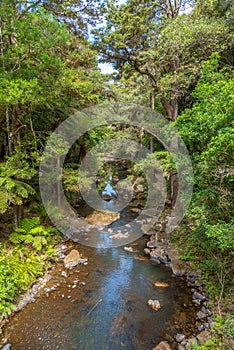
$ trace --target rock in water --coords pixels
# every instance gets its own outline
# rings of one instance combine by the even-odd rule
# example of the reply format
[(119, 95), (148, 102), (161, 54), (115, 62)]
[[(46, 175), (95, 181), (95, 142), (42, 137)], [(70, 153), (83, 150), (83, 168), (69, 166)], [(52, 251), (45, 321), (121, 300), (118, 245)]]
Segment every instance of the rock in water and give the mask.
[(65, 268), (70, 269), (71, 269), (79, 264), (79, 263), (81, 259), (81, 257), (79, 251), (74, 249), (75, 250), (73, 250), (66, 256), (64, 260), (64, 264)]
[(154, 348), (151, 350), (172, 350), (172, 347), (167, 343), (169, 342), (163, 341), (161, 342)]
[(91, 214), (87, 216), (85, 220), (88, 224), (93, 225), (97, 224), (99, 223), (107, 226), (108, 225), (114, 222), (120, 218), (120, 214), (117, 212), (113, 212), (106, 210), (95, 211)]
[(124, 249), (125, 251), (133, 253), (134, 251), (135, 250), (131, 247), (129, 247), (125, 246)]
[(176, 342), (179, 343), (180, 343), (185, 340), (185, 335), (184, 334), (180, 334), (178, 333), (175, 338)]
[(161, 307), (160, 302), (158, 300), (154, 300), (150, 299), (149, 301), (148, 299), (148, 304), (153, 310), (158, 311)]
[(7, 344), (5, 345), (0, 349), (3, 350), (11, 350), (12, 349), (12, 345), (11, 344)]
[(162, 282), (157, 281), (153, 283), (155, 287), (160, 288), (165, 288), (169, 287), (169, 284)]

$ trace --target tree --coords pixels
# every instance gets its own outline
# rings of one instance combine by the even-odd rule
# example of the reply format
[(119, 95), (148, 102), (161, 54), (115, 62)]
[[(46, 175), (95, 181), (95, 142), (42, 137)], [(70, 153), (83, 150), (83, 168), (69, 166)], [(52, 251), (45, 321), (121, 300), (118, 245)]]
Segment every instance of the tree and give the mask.
[[(1, 178), (1, 213), (5, 212), (7, 208), (14, 207), (15, 213), (15, 226), (19, 220), (20, 214), (16, 211), (23, 206), (30, 194), (38, 188), (38, 176), (38, 165), (34, 160), (43, 150), (44, 145), (48, 137), (55, 128), (76, 109), (80, 109), (99, 102), (103, 99), (103, 86), (106, 80), (101, 75), (97, 67), (97, 55), (88, 42), (84, 37), (77, 38), (55, 15), (46, 11), (42, 5), (43, 1), (15, 1), (3, 0), (0, 5), (0, 119), (2, 127), (0, 138), (3, 142), (0, 156)], [(23, 177), (23, 166), (18, 169), (17, 156), (20, 164), (24, 154), (30, 159), (32, 171), (31, 177)], [(12, 172), (12, 176), (7, 172), (8, 166)]]
[(173, 7), (170, 1), (137, 1), (128, 1), (125, 5), (118, 6), (111, 2), (106, 16), (107, 26), (96, 31), (96, 46), (101, 52), (103, 61), (111, 62), (117, 70), (121, 72), (126, 64), (133, 70), (147, 77), (155, 94), (160, 101), (168, 118), (173, 121), (177, 119), (179, 111), (179, 104), (182, 98), (189, 94), (189, 90), (193, 87), (200, 75), (202, 61), (207, 59), (214, 51), (224, 51), (228, 46), (229, 31), (223, 19), (216, 19), (209, 22), (205, 19), (192, 14), (188, 15), (179, 12), (180, 3), (175, 1)]

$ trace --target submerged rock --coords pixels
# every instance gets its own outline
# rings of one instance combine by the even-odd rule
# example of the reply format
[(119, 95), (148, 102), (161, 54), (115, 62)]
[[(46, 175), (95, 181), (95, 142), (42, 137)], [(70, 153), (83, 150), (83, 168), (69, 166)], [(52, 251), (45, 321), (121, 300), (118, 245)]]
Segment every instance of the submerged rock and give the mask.
[(157, 281), (153, 283), (155, 287), (160, 288), (165, 288), (169, 287), (169, 284), (162, 282)]
[(95, 225), (99, 223), (106, 225), (108, 225), (112, 223), (120, 218), (120, 214), (117, 212), (112, 212), (107, 210), (105, 211), (95, 211), (86, 218), (85, 220), (88, 224)]
[(143, 224), (141, 227), (142, 232), (146, 235), (149, 235), (150, 236), (154, 234), (155, 233), (153, 229), (151, 224)]
[(169, 343), (165, 341), (161, 341), (163, 342), (160, 342), (157, 346), (152, 349), (153, 350), (172, 350), (172, 348), (169, 344)]
[(150, 299), (150, 301), (149, 299), (147, 303), (153, 310), (158, 311), (161, 307), (160, 302), (158, 300), (154, 300)]
[(78, 265), (81, 259), (81, 258), (80, 254), (78, 250), (73, 249), (65, 258), (64, 260), (64, 264), (65, 268), (70, 269), (71, 269)]

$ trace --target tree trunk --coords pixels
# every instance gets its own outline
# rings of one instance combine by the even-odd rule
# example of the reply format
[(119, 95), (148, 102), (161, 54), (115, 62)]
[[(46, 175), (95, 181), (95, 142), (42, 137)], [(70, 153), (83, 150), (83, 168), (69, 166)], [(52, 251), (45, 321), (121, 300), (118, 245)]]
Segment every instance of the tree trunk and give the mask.
[(169, 103), (163, 94), (162, 94), (160, 98), (162, 105), (165, 109), (167, 114), (168, 119), (172, 121), (175, 121), (177, 119), (179, 110), (178, 105), (178, 98), (176, 94), (174, 94), (173, 98), (171, 103)]
[(178, 186), (179, 186), (178, 180), (178, 176), (177, 172), (175, 172), (171, 175), (170, 180), (170, 196), (172, 209), (175, 206), (178, 194), (178, 188), (179, 190)]
[(7, 152), (9, 156), (11, 155), (12, 151), (12, 134), (10, 130), (10, 122), (9, 113), (9, 109), (7, 106), (5, 110), (6, 124), (7, 133), (8, 147), (8, 152)]
[[(155, 94), (156, 93), (152, 92), (151, 99), (151, 106), (153, 113), (155, 109)], [(153, 154), (154, 150), (154, 138), (152, 134), (150, 134), (150, 150)]]
[(57, 181), (57, 204), (60, 209), (61, 206), (61, 179), (60, 175), (61, 171), (61, 165), (60, 156), (58, 156), (57, 159), (57, 172), (58, 176)]

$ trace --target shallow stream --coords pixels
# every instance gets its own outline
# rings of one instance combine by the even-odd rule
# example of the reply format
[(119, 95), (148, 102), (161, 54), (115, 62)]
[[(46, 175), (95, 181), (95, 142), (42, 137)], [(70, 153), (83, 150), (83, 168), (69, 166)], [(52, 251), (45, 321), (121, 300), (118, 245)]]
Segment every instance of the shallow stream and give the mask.
[[(106, 249), (98, 249), (87, 247), (68, 241), (68, 252), (72, 249), (78, 249), (83, 256), (88, 258), (88, 266), (79, 265), (72, 270), (67, 271), (67, 278), (61, 275), (65, 269), (62, 263), (57, 264), (51, 272), (52, 279), (48, 283), (47, 287), (34, 302), (27, 305), (24, 309), (13, 316), (4, 330), (4, 335), (13, 346), (13, 350), (70, 350), (74, 349), (85, 350), (150, 350), (162, 340), (166, 340), (176, 349), (174, 338), (177, 333), (184, 332), (187, 337), (193, 333), (196, 315), (196, 310), (192, 303), (192, 295), (184, 280), (173, 276), (171, 270), (160, 265), (155, 265), (142, 253), (146, 243), (146, 239), (142, 238), (130, 245), (134, 248), (134, 253), (127, 253), (122, 247)], [(147, 304), (148, 299), (158, 299), (162, 308), (158, 311), (152, 310)], [(127, 211), (123, 211), (120, 222), (116, 222), (112, 225), (118, 225), (129, 221), (132, 214)], [(167, 283), (169, 287), (163, 288), (157, 288), (152, 284), (156, 281)]]

